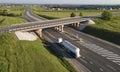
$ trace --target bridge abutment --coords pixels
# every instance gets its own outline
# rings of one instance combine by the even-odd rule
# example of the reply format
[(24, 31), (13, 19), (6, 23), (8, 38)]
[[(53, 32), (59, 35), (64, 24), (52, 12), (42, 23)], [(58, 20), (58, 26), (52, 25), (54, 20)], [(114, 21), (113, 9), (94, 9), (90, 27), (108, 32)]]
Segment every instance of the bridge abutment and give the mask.
[(42, 29), (38, 29), (34, 31), (40, 36), (38, 37), (42, 37)]

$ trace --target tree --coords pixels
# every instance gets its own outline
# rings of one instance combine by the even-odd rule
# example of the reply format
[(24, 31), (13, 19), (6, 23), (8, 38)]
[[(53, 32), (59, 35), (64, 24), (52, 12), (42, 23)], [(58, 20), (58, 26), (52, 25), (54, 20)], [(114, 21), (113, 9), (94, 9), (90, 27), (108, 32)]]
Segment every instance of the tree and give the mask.
[(6, 9), (3, 10), (3, 15), (6, 16), (8, 15), (8, 10)]
[(79, 16), (83, 16), (82, 12), (80, 12)]
[(75, 13), (72, 12), (70, 16), (71, 17), (75, 17), (76, 16)]
[(107, 20), (111, 20), (112, 16), (112, 13), (108, 11), (104, 11), (101, 15), (102, 19)]

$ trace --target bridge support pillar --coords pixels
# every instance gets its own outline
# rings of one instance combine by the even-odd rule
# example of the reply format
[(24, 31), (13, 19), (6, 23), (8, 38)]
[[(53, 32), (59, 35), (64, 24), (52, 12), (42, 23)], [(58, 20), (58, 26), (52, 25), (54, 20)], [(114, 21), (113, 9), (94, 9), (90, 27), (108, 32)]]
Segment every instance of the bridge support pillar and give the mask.
[(72, 22), (71, 26), (73, 27), (74, 25)]
[(59, 25), (58, 27), (58, 31), (61, 31), (61, 27)]
[(75, 24), (74, 22), (73, 27), (76, 27), (76, 23)]
[(54, 27), (55, 30), (59, 29), (57, 28), (59, 27)]
[(42, 29), (38, 29), (34, 31), (40, 36), (38, 37), (42, 37)]
[(60, 31), (63, 32), (64, 32), (63, 27), (65, 26), (63, 25), (60, 26)]
[(79, 28), (80, 27), (80, 23), (78, 22), (79, 23), (74, 23), (70, 25), (75, 28)]
[(63, 29), (64, 25), (60, 25), (60, 26), (55, 27), (55, 30), (62, 32), (63, 32)]
[(76, 23), (76, 28), (79, 28), (80, 27), (80, 23)]
[(59, 26), (57, 26), (53, 28), (56, 30), (59, 31)]

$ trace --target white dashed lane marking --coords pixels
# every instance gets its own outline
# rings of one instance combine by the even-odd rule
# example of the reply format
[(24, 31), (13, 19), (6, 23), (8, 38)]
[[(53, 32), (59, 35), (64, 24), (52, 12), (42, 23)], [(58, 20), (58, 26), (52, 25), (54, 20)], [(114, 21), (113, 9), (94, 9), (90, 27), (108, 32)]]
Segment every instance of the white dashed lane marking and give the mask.
[(101, 47), (94, 44), (84, 43), (86, 42), (81, 42), (80, 44), (92, 51), (104, 57), (117, 64), (120, 65), (120, 56), (119, 55), (112, 52)]

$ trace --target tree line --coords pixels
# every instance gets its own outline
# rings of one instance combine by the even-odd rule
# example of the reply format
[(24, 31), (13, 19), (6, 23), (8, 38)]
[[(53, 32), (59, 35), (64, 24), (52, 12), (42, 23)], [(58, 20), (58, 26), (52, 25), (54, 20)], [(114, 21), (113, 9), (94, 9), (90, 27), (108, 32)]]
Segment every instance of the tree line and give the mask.
[[(103, 13), (101, 15), (101, 19), (106, 20), (111, 20), (112, 18), (112, 13), (109, 11), (103, 11)], [(70, 17), (75, 17), (76, 15), (73, 11), (70, 15)], [(83, 16), (82, 12), (80, 12), (79, 16)]]
[(11, 16), (12, 17), (21, 16), (23, 14), (20, 14), (10, 13), (8, 9), (2, 9), (4, 10), (0, 10), (0, 15), (3, 16)]

